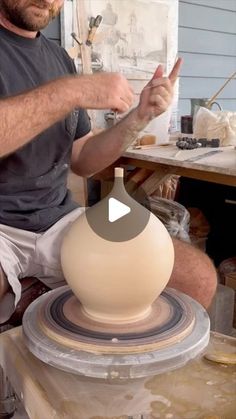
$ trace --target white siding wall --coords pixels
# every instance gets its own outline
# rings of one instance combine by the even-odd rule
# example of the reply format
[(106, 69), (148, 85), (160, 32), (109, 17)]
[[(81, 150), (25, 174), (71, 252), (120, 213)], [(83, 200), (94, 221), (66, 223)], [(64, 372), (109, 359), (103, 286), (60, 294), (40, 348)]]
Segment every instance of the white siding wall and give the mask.
[[(184, 64), (181, 72), (179, 110), (179, 115), (190, 114), (190, 98), (210, 98), (223, 84), (229, 75), (236, 71), (236, 0), (179, 0), (179, 54), (184, 60)], [(225, 110), (236, 110), (236, 80), (232, 80), (219, 96), (218, 101)]]

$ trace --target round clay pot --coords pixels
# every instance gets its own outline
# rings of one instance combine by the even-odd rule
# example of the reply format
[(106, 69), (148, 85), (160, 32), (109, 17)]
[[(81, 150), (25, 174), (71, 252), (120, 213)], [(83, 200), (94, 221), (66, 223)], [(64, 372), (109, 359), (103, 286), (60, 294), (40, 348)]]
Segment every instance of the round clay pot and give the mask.
[[(146, 317), (150, 313), (152, 304), (166, 286), (172, 272), (174, 261), (174, 251), (171, 237), (164, 226), (157, 217), (149, 212), (147, 224), (139, 234), (129, 240), (119, 241), (107, 240), (98, 235), (91, 227), (84, 212), (73, 224), (64, 238), (61, 251), (61, 261), (65, 279), (81, 303), (87, 316), (97, 321), (112, 323), (127, 323), (137, 321)], [(123, 180), (117, 191), (117, 179), (121, 180), (123, 169), (116, 169), (116, 175), (113, 189), (105, 199), (87, 210), (95, 217), (99, 210), (99, 205), (106, 204), (110, 197), (116, 197), (131, 208), (131, 214), (134, 207), (140, 211), (140, 218), (144, 211), (149, 211), (130, 197), (124, 188)], [(125, 221), (125, 216), (119, 222)], [(127, 229), (127, 224), (123, 227)]]

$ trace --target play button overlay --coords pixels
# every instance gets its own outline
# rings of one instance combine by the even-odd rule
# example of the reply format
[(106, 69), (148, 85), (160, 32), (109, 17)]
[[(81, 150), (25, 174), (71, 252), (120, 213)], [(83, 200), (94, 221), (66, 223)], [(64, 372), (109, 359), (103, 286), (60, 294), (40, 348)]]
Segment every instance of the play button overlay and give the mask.
[[(120, 242), (130, 240), (134, 238), (144, 230), (150, 218), (150, 212), (147, 208), (149, 207), (149, 202), (146, 194), (139, 187), (137, 196), (128, 193), (124, 185), (123, 178), (115, 178), (115, 182), (111, 191), (105, 198), (93, 206), (88, 208), (85, 212), (88, 224), (95, 233), (106, 240), (114, 242)], [(129, 181), (129, 190), (134, 191), (137, 186), (133, 187)], [(141, 201), (143, 205), (140, 204)]]
[(110, 222), (114, 222), (131, 212), (131, 208), (115, 198), (109, 198), (108, 201), (109, 208), (108, 209), (108, 218)]

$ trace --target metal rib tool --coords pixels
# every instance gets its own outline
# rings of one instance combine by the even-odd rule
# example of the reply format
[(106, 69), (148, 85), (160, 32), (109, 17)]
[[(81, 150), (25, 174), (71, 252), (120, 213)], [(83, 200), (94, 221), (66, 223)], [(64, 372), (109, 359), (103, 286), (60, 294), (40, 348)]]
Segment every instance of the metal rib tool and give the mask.
[(206, 157), (208, 157), (215, 154), (223, 151), (224, 150), (219, 150), (219, 149), (217, 150), (213, 150), (200, 155), (194, 156), (190, 158), (185, 159), (184, 161), (190, 162), (194, 162)]

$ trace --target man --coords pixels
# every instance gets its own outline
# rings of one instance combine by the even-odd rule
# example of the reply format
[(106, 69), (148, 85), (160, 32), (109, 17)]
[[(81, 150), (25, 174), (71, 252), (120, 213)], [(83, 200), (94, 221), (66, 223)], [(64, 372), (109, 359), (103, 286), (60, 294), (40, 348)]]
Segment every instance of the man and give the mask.
[[(85, 109), (114, 109), (121, 113), (129, 110), (133, 102), (133, 93), (127, 81), (122, 75), (114, 73), (100, 73), (80, 76), (76, 75), (73, 64), (64, 50), (44, 38), (40, 32), (59, 11), (63, 5), (64, 0), (0, 0), (0, 119), (1, 123), (0, 138), (0, 292), (1, 299), (0, 321), (6, 321), (14, 310), (14, 306), (20, 298), (22, 277), (35, 276), (52, 288), (62, 285), (64, 280), (61, 270), (59, 253), (61, 240), (70, 223), (83, 211), (72, 201), (66, 186), (69, 166), (79, 175), (87, 177), (102, 170), (116, 160), (147, 124), (151, 120), (165, 111), (171, 103), (174, 84), (178, 76), (181, 60), (178, 60), (168, 78), (163, 76), (162, 66), (158, 67), (152, 79), (141, 93), (139, 105), (134, 109), (117, 125), (106, 131), (94, 136), (90, 131), (90, 122)], [(216, 282), (215, 270), (209, 259), (197, 250), (184, 243), (174, 240), (176, 258), (173, 272), (169, 285), (187, 293), (195, 298), (205, 306), (209, 305), (215, 290)]]

